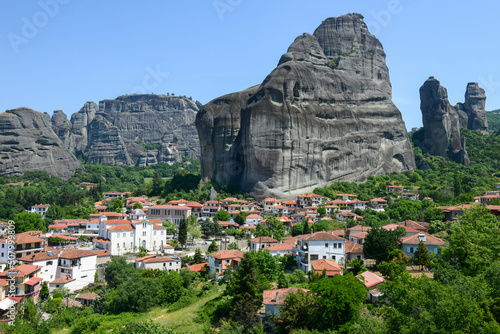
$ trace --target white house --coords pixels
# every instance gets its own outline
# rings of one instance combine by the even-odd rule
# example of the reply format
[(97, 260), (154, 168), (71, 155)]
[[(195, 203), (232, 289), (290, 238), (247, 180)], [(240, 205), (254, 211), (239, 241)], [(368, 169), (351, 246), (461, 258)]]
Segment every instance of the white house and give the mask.
[(387, 201), (381, 198), (375, 198), (370, 200), (370, 205), (371, 209), (378, 212), (383, 211), (387, 206)]
[(265, 248), (269, 247), (273, 245), (279, 244), (278, 240), (276, 240), (270, 237), (264, 236), (260, 236), (262, 237), (257, 237), (250, 240), (250, 250), (253, 251), (258, 251)]
[(133, 209), (130, 214), (129, 216), (131, 221), (145, 220), (147, 217), (146, 213), (141, 209)]
[(282, 243), (280, 244), (276, 244), (270, 245), (270, 246), (263, 249), (269, 251), (270, 254), (274, 256), (282, 256), (286, 254), (291, 254), (293, 251), (293, 246), (290, 244), (286, 243)]
[(256, 225), (262, 221), (263, 219), (260, 215), (256, 214), (251, 214), (247, 216), (245, 221), (245, 225)]
[(94, 277), (96, 272), (97, 262), (97, 256), (94, 252), (85, 250), (75, 249), (68, 249), (59, 254), (58, 265), (56, 273), (56, 279), (68, 276), (75, 281), (67, 286), (72, 291), (84, 288), (87, 285), (94, 282)]
[(120, 255), (129, 252), (138, 251), (141, 247), (151, 251), (157, 250), (161, 252), (166, 244), (166, 228), (159, 224), (153, 223), (148, 220), (145, 220), (132, 222), (128, 220), (107, 220), (105, 216), (101, 216), (99, 226), (99, 238), (94, 239), (94, 245), (96, 249), (107, 249), (113, 255)]
[(339, 264), (343, 265), (346, 259), (345, 248), (345, 243), (346, 239), (340, 237), (331, 232), (326, 232), (322, 231), (320, 232), (297, 236), (297, 245), (293, 252), (297, 254), (296, 260), (299, 262), (299, 268), (306, 273), (312, 269), (310, 262), (312, 260), (325, 259), (332, 260)]
[(215, 273), (219, 275), (223, 275), (224, 271), (229, 268), (233, 268), (237, 266), (241, 260), (244, 255), (243, 251), (235, 250), (221, 250), (208, 255), (209, 263), (209, 274)]
[(30, 231), (31, 232), (17, 233), (12, 240), (9, 236), (4, 236), (0, 237), (0, 262), (9, 262), (9, 245), (14, 242), (13, 256), (17, 259), (31, 254), (43, 252), (45, 245), (45, 240), (35, 235), (36, 234), (40, 234), (40, 232)]
[(299, 288), (290, 287), (292, 288), (287, 288), (268, 290), (263, 290), (263, 305), (265, 310), (264, 314), (261, 314), (261, 317), (265, 317), (266, 315), (273, 314), (279, 315), (280, 313), (278, 306), (282, 306), (286, 297), (291, 293), (298, 292), (296, 291), (300, 290), (306, 293), (310, 290), (307, 289)]
[(148, 256), (142, 257), (135, 260), (135, 267), (143, 269), (157, 269), (171, 271), (175, 271), (179, 272), (181, 268), (181, 259), (176, 259), (169, 257), (158, 257), (155, 255), (150, 255)]
[(63, 250), (54, 251), (48, 252), (44, 252), (31, 254), (18, 259), (18, 260), (25, 264), (40, 266), (41, 268), (39, 277), (42, 277), (44, 281), (52, 281), (59, 277), (57, 277), (59, 259), (59, 255)]
[(42, 215), (43, 218), (45, 218), (45, 214), (50, 206), (50, 204), (37, 204), (39, 205), (34, 205), (30, 207), (27, 211), (29, 213), (36, 213)]

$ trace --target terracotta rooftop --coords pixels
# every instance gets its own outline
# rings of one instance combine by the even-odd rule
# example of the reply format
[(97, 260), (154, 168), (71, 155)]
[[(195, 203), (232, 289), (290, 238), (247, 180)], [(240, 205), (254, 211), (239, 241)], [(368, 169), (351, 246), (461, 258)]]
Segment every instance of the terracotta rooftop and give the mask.
[(278, 244), (272, 245), (268, 247), (264, 248), (264, 250), (273, 251), (292, 251), (293, 247), (291, 244), (285, 243), (281, 243), (283, 244)]
[(89, 293), (83, 294), (79, 293), (81, 294), (76, 295), (75, 299), (91, 300), (95, 300), (100, 297), (98, 294), (94, 293)]
[(345, 241), (346, 239), (340, 237), (331, 232), (320, 231), (312, 234), (307, 234), (296, 236), (299, 238), (303, 240), (312, 241), (321, 241), (326, 240), (324, 241), (333, 240)]
[(342, 274), (342, 269), (344, 268), (338, 265), (338, 264), (331, 260), (323, 259), (320, 259), (316, 260), (311, 260), (310, 262), (313, 270), (317, 273), (322, 273), (325, 268), (327, 276), (332, 276), (336, 274)]
[[(292, 288), (275, 289), (271, 290), (264, 290), (263, 293), (263, 304), (266, 305), (282, 305), (287, 296), (291, 293), (293, 293), (299, 290), (300, 290), (306, 293), (310, 290), (307, 289), (299, 288), (290, 287)], [(275, 300), (278, 295), (279, 297), (279, 301)]]
[(51, 284), (64, 284), (68, 283), (72, 281), (74, 281), (75, 280), (70, 277), (72, 276), (67, 275), (65, 276), (64, 276), (54, 280), (55, 281), (48, 282)]
[(242, 251), (236, 250), (222, 250), (209, 254), (209, 257), (212, 257), (216, 259), (226, 259), (241, 258), (245, 255), (244, 254)]
[(34, 254), (27, 255), (18, 259), (19, 261), (28, 262), (34, 262), (47, 260), (54, 259), (58, 259), (58, 255), (60, 251), (58, 252), (51, 252), (52, 255), (49, 255), (49, 252), (34, 253)]
[(447, 244), (446, 242), (436, 237), (426, 233), (417, 233), (412, 235), (403, 237), (400, 241), (404, 244), (414, 244), (418, 245), (420, 240), (420, 236), (423, 236), (425, 239), (424, 244), (429, 245), (446, 246)]
[(371, 272), (367, 271), (355, 276), (362, 281), (364, 285), (368, 288), (372, 287), (376, 285), (384, 282), (384, 278), (381, 277)]
[(92, 251), (76, 249), (66, 249), (61, 253), (59, 257), (63, 259), (75, 259), (97, 255)]
[(203, 267), (208, 266), (208, 262), (204, 262), (206, 263), (202, 263), (193, 265), (187, 267), (189, 270), (199, 272)]
[(345, 253), (348, 254), (363, 254), (363, 246), (357, 243), (347, 240), (345, 242)]
[(109, 251), (107, 250), (96, 250), (92, 251), (92, 252), (97, 255), (97, 257), (105, 256), (109, 256), (111, 255)]
[(266, 236), (260, 236), (262, 237), (257, 237), (250, 240), (251, 242), (262, 243), (278, 243), (278, 241), (270, 237)]
[(152, 257), (154, 258), (150, 258), (142, 260), (142, 262), (147, 263), (157, 263), (168, 262), (172, 262), (177, 261), (173, 259), (168, 257)]
[[(41, 269), (43, 267), (42, 266), (23, 264), (7, 270), (1, 273), (0, 272), (0, 277), (23, 277), (31, 274)], [(13, 275), (8, 275), (9, 271)]]

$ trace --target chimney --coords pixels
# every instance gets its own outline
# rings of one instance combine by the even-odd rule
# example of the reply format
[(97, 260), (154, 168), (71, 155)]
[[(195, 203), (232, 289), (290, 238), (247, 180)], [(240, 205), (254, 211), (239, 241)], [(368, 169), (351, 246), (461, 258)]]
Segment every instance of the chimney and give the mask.
[(276, 303), (279, 304), (279, 292), (276, 292)]

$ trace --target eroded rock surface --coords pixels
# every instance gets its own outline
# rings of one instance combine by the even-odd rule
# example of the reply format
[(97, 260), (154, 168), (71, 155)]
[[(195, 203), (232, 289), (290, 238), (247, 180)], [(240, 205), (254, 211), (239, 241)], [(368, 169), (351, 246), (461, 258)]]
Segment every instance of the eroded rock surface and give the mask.
[(351, 14), (325, 20), (312, 35), (304, 34), (296, 38), (287, 51), (281, 58), (278, 65), (261, 84), (240, 92), (216, 98), (201, 109), (197, 116), (196, 123), (201, 145), (202, 176), (211, 178), (218, 182), (238, 184), (243, 191), (251, 192), (255, 197), (273, 196), (284, 197), (308, 191), (335, 181), (363, 181), (369, 176), (415, 169), (415, 162), (405, 126), (400, 113), (392, 101), (392, 91), (382, 45), (368, 30), (360, 14)]

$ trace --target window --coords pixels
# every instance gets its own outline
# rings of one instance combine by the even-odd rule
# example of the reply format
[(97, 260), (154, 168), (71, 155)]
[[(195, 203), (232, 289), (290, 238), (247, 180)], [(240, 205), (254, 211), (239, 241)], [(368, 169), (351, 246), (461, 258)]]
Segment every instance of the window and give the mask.
[(323, 259), (326, 259), (328, 257), (324, 256), (323, 255)]
[(146, 236), (146, 231), (143, 231), (143, 234), (141, 235)]
[(172, 266), (172, 262), (171, 263), (170, 261), (169, 266)]
[(332, 260), (335, 261), (336, 260), (336, 256), (332, 256)]
[(86, 278), (88, 276), (86, 275), (82, 276), (80, 277), (82, 278)]
[(125, 242), (123, 242), (123, 248), (127, 247), (125, 246)]
[(166, 265), (166, 263), (163, 263), (164, 268)]
[(328, 248), (328, 243), (325, 243), (325, 248)]
[(120, 236), (118, 232), (117, 234), (117, 238), (120, 238)]
[(117, 248), (120, 248), (120, 246), (118, 242), (117, 244)]
[(4, 257), (4, 253), (1, 253), (1, 257)]
[(157, 232), (155, 230), (154, 232), (154, 236), (156, 236)]
[(410, 253), (414, 253), (414, 248), (412, 247), (410, 247)]
[(130, 243), (130, 247), (132, 250), (133, 246), (133, 242)]
[(335, 243), (333, 244), (334, 248), (337, 248), (337, 243)]
[(146, 228), (146, 223), (143, 223), (143, 228)]
[(53, 261), (47, 261), (46, 264), (46, 266), (53, 265)]
[(5, 248), (5, 244), (2, 244), (2, 248)]
[(126, 233), (124, 231), (123, 235), (124, 239), (126, 237)]

